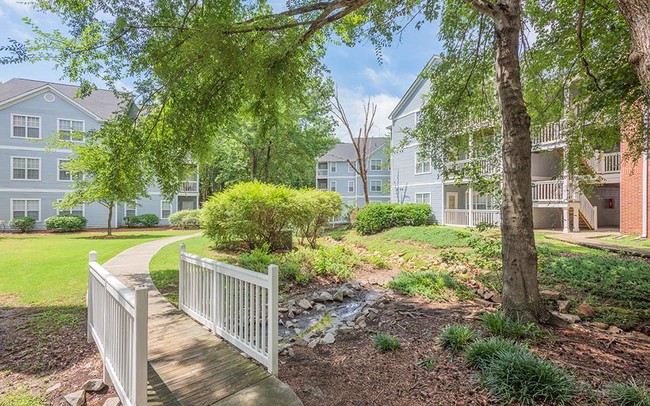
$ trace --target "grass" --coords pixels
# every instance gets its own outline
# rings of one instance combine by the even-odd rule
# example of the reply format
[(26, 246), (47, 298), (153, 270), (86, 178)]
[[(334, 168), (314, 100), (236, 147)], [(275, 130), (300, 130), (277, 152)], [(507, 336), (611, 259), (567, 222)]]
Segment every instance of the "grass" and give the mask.
[(48, 403), (46, 399), (42, 397), (33, 395), (28, 392), (29, 391), (18, 391), (10, 392), (0, 397), (0, 406), (46, 406)]
[(614, 404), (622, 406), (650, 406), (650, 393), (647, 387), (637, 384), (633, 379), (627, 383), (623, 383), (619, 382), (611, 384), (607, 389), (607, 393), (608, 397)]
[(421, 242), (437, 248), (462, 247), (469, 247), (469, 238), (474, 234), (467, 230), (457, 228), (440, 226), (412, 227), (408, 226), (391, 229), (383, 233), (383, 237), (393, 240), (397, 240), (404, 241), (404, 240)]
[(383, 332), (379, 332), (373, 336), (372, 340), (378, 352), (389, 352), (395, 351), (401, 347), (401, 344), (398, 338), (389, 334)]
[(436, 365), (436, 361), (433, 357), (429, 357), (420, 361), (416, 364), (418, 366), (426, 369), (431, 370), (435, 369)]
[(500, 311), (493, 313), (484, 313), (482, 317), (483, 324), (492, 335), (504, 338), (516, 339), (529, 338), (537, 338), (543, 333), (535, 323), (525, 323), (519, 320), (515, 320), (510, 318)]
[(624, 247), (650, 248), (650, 240), (645, 238), (641, 238), (637, 236), (629, 235), (625, 236), (610, 236), (599, 238), (598, 240), (609, 243), (615, 244)]
[(477, 369), (484, 369), (489, 365), (501, 354), (505, 352), (514, 352), (521, 351), (525, 352), (529, 350), (514, 341), (508, 340), (498, 337), (491, 337), (487, 339), (480, 339), (470, 344), (465, 350), (463, 356), (466, 364), (471, 367)]
[(459, 282), (450, 275), (444, 272), (424, 271), (412, 271), (410, 272), (400, 272), (397, 277), (389, 282), (388, 286), (397, 290), (409, 296), (413, 296), (417, 295), (432, 300), (447, 302), (453, 300), (457, 299), (461, 300), (470, 298), (474, 296), (473, 292)]
[(449, 325), (444, 327), (439, 338), (441, 347), (454, 353), (458, 353), (464, 351), (467, 346), (480, 338), (480, 336), (471, 326), (463, 325)]
[(108, 239), (99, 238), (104, 234), (98, 233), (66, 234), (37, 234), (5, 235), (0, 240), (0, 296), (5, 304), (11, 306), (77, 306), (84, 305), (87, 286), (87, 264), (89, 251), (96, 250), (100, 264), (129, 247), (160, 238), (192, 233), (190, 232), (168, 231), (136, 231), (115, 233), (116, 238)]

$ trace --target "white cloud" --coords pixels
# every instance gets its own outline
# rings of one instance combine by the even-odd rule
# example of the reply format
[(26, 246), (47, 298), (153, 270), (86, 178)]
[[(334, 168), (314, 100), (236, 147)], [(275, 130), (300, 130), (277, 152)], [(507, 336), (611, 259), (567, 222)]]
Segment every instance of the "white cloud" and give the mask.
[(378, 87), (383, 87), (387, 85), (394, 86), (400, 88), (407, 88), (415, 80), (416, 76), (411, 74), (406, 74), (402, 73), (398, 74), (390, 70), (386, 69), (377, 70), (370, 68), (365, 68), (363, 71), (363, 75), (367, 78), (370, 83)]
[(8, 8), (12, 10), (16, 13), (21, 17), (26, 16), (31, 14), (35, 11), (33, 7), (34, 2), (25, 0), (0, 0), (0, 2), (3, 6), (3, 8)]
[[(391, 124), (388, 116), (397, 104), (399, 102), (399, 98), (384, 93), (372, 95), (368, 95), (362, 88), (349, 89), (345, 88), (339, 88), (339, 97), (351, 126), (354, 136), (358, 134), (359, 129), (363, 127), (364, 121), (364, 107), (370, 98), (371, 103), (378, 105), (372, 130), (370, 135), (374, 137), (386, 136), (387, 132), (386, 127)], [(347, 131), (343, 126), (339, 125), (336, 129), (336, 133), (337, 137), (346, 142), (350, 142), (350, 137)]]

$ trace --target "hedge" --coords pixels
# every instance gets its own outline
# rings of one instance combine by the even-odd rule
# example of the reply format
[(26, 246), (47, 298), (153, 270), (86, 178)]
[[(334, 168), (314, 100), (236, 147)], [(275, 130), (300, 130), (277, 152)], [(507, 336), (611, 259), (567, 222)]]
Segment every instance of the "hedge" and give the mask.
[(128, 216), (124, 217), (124, 225), (129, 228), (133, 228), (144, 227), (146, 228), (153, 227), (159, 224), (159, 217), (154, 214), (144, 214), (138, 215)]
[(87, 220), (86, 218), (81, 216), (70, 214), (64, 214), (47, 218), (44, 222), (46, 229), (57, 232), (76, 232), (84, 230), (86, 228)]
[(431, 215), (431, 207), (426, 204), (412, 204), (370, 203), (357, 212), (355, 218), (354, 226), (359, 233), (364, 235), (377, 233), (393, 227), (408, 226), (418, 226), (426, 224), (429, 220)]
[(11, 220), (9, 224), (12, 229), (18, 230), (24, 233), (33, 230), (36, 222), (34, 218), (28, 217), (16, 217)]
[(172, 214), (169, 217), (169, 222), (171, 226), (176, 228), (183, 229), (198, 229), (200, 226), (200, 220), (201, 212), (198, 208), (194, 210), (182, 210)]

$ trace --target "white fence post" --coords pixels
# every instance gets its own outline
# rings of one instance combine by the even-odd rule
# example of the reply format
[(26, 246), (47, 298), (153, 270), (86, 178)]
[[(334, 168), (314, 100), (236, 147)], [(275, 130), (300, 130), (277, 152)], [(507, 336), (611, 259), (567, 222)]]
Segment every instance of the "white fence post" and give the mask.
[(148, 348), (148, 286), (138, 286), (135, 291), (135, 313), (134, 350), (135, 354), (134, 367), (134, 378), (133, 382), (135, 395), (134, 404), (138, 406), (147, 404), (147, 370)]
[[(89, 284), (87, 294), (87, 342), (92, 344), (93, 340), (91, 329), (92, 316), (91, 312), (94, 306), (94, 298), (91, 287), (90, 282), (92, 277), (90, 269), (90, 265), (88, 271), (88, 278)], [(97, 256), (95, 251), (89, 251), (89, 263), (96, 262)]]
[(186, 247), (184, 243), (180, 243), (179, 264), (179, 310), (184, 303), (185, 297), (184, 291), (185, 289), (185, 263), (182, 257), (186, 251)]
[(268, 298), (269, 304), (268, 303), (269, 314), (268, 321), (269, 325), (268, 342), (268, 350), (269, 364), (268, 369), (271, 374), (277, 376), (278, 372), (278, 313), (279, 283), (278, 278), (279, 270), (277, 265), (270, 265), (268, 269), (269, 281), (270, 282)]

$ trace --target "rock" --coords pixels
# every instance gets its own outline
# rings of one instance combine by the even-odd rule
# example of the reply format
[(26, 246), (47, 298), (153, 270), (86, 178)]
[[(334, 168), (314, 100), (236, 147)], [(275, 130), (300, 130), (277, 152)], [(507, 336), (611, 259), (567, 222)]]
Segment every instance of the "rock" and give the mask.
[(321, 389), (317, 387), (309, 386), (305, 386), (303, 390), (306, 394), (307, 393), (316, 398), (321, 398), (323, 397), (323, 393)]
[(362, 320), (362, 321), (357, 323), (357, 326), (361, 329), (365, 329), (367, 326), (366, 322), (364, 321), (366, 320)]
[(286, 307), (280, 307), (279, 306), (278, 311), (282, 313), (289, 311), (290, 310)]
[(326, 310), (326, 306), (325, 305), (321, 303), (317, 303), (315, 306), (315, 310), (318, 311), (322, 311)]
[(485, 292), (483, 288), (481, 287), (476, 290), (476, 292), (479, 296), (483, 296)]
[(69, 405), (74, 406), (80, 406), (85, 405), (86, 401), (85, 400), (85, 390), (81, 390), (77, 391), (64, 396), (64, 398), (68, 403)]
[(308, 347), (313, 349), (314, 348), (316, 347), (320, 339), (316, 338), (309, 342)]
[(341, 333), (345, 333), (354, 330), (354, 328), (346, 325), (339, 327), (338, 331)]
[(581, 321), (580, 317), (576, 315), (567, 314), (563, 314), (556, 312), (552, 312), (552, 314), (553, 314), (561, 319), (570, 323), (577, 323)]
[(289, 347), (287, 350), (287, 354), (290, 358), (291, 357), (295, 356), (295, 352), (293, 348)]
[(611, 326), (607, 329), (607, 333), (608, 332), (612, 334), (622, 334), (623, 332), (623, 330), (615, 326)]
[(355, 290), (359, 290), (361, 289), (361, 285), (360, 283), (355, 281), (356, 282), (350, 282), (350, 287)]
[(45, 393), (48, 394), (59, 389), (62, 386), (61, 383), (57, 383), (47, 388)]
[(295, 324), (294, 323), (290, 321), (286, 321), (284, 325), (286, 326), (284, 327), (290, 328), (295, 326)]
[(106, 386), (102, 380), (98, 379), (92, 379), (85, 382), (82, 387), (85, 391), (93, 392), (97, 392), (100, 391), (106, 387)]
[(320, 343), (323, 344), (330, 344), (334, 343), (336, 338), (335, 337), (331, 332), (328, 332), (324, 337), (320, 339)]
[(558, 312), (563, 314), (568, 312), (569, 302), (568, 300), (559, 300), (557, 301), (558, 307)]
[(605, 323), (597, 322), (592, 322), (591, 325), (595, 327), (603, 330), (607, 330), (609, 327), (609, 325)]
[(562, 297), (560, 293), (556, 291), (547, 290), (543, 290), (539, 292), (541, 293), (539, 294), (543, 297), (542, 298), (553, 300), (558, 300)]
[(487, 290), (486, 289), (483, 295), (483, 298), (486, 300), (490, 300), (494, 295), (494, 293)]
[(108, 399), (104, 402), (103, 406), (121, 406), (121, 402), (119, 398), (117, 397), (113, 397)]
[(296, 317), (296, 315), (293, 311), (289, 310), (287, 314), (287, 317), (290, 319), (292, 319)]
[(359, 322), (365, 321), (366, 317), (362, 315), (358, 317), (357, 316), (356, 323), (361, 323)]
[(492, 302), (497, 303), (502, 303), (502, 299), (500, 295), (496, 294), (494, 294), (491, 299)]
[(333, 300), (338, 302), (342, 302), (344, 299), (344, 294), (342, 290), (338, 290), (333, 296)]
[(329, 292), (325, 291), (324, 291), (319, 294), (317, 293), (314, 294), (313, 300), (317, 302), (321, 302), (332, 301), (333, 299), (332, 295)]
[(369, 312), (367, 316), (367, 319), (373, 321), (371, 320), (375, 320), (377, 317), (377, 313)]
[(576, 309), (576, 313), (580, 315), (580, 316), (589, 317), (593, 317), (595, 314), (595, 310), (590, 305), (586, 303), (581, 303)]
[(344, 296), (351, 298), (354, 298), (355, 296), (355, 291), (349, 288), (342, 288)]

